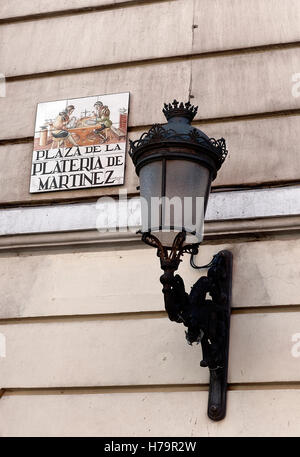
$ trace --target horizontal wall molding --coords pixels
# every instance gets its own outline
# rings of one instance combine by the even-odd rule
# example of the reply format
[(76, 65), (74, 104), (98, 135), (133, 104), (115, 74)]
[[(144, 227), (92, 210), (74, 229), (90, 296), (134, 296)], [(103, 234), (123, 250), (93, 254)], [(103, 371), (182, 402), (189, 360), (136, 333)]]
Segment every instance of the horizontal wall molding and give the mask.
[[(84, 248), (102, 246), (107, 244), (111, 246), (120, 244), (137, 247), (137, 243), (140, 243), (140, 235), (135, 233), (112, 232), (102, 233), (100, 237), (99, 230), (93, 229), (81, 230), (55, 232), (37, 233), (27, 233), (12, 235), (4, 235), (0, 236), (0, 252), (22, 250), (69, 248)], [(291, 235), (296, 233), (300, 233), (300, 216), (288, 216), (284, 217), (278, 217), (222, 221), (206, 221), (203, 244), (227, 240), (236, 241), (243, 239), (257, 239), (268, 237)]]
[[(0, 235), (10, 235), (53, 232), (66, 232), (86, 230), (96, 230), (99, 217), (103, 209), (108, 215), (118, 202), (109, 197), (104, 206), (96, 202), (88, 203), (65, 204), (48, 206), (25, 207), (2, 209), (0, 213)], [(290, 186), (277, 188), (220, 192), (215, 192), (210, 195), (206, 216), (206, 222), (223, 221), (292, 216), (300, 216), (300, 186)], [(130, 239), (140, 227), (140, 201), (138, 197), (134, 197), (125, 202), (121, 202), (117, 210), (118, 227), (122, 237), (128, 235), (126, 228), (129, 215), (131, 223)], [(113, 232), (113, 226), (108, 218), (106, 226), (100, 224), (98, 227), (102, 233), (98, 232), (100, 237), (105, 233), (105, 227)]]
[[(5, 396), (34, 395), (57, 395), (59, 390), (59, 394), (64, 395), (113, 394), (124, 393), (129, 394), (133, 394), (141, 392), (186, 392), (209, 391), (209, 384), (194, 384), (171, 384), (149, 385), (108, 386), (104, 386), (60, 387), (49, 388), (45, 387), (33, 388), (12, 387), (4, 389), (0, 389), (0, 399), (5, 393)], [(278, 382), (274, 382), (242, 383), (228, 383), (228, 390), (232, 391), (275, 390), (300, 390), (300, 382)]]
[(158, 437), (163, 436), (177, 439), (181, 436), (190, 437), (192, 443), (194, 437), (219, 436), (255, 436), (276, 437), (299, 436), (300, 406), (300, 389), (278, 389), (274, 385), (274, 390), (229, 391), (228, 395), (226, 420), (216, 422), (211, 421), (207, 416), (207, 391), (185, 392), (147, 392), (95, 393), (76, 395), (61, 391), (50, 395), (38, 391), (32, 395), (25, 393), (5, 393), (1, 400), (0, 417), (1, 432), (3, 437), (30, 436), (75, 436), (99, 436), (99, 429), (102, 436), (113, 437), (119, 436), (130, 437)]
[(47, 18), (63, 16), (68, 16), (115, 9), (136, 6), (140, 6), (153, 3), (171, 1), (176, 1), (174, 0), (87, 0), (65, 0), (63, 4), (59, 3), (54, 0), (49, 0), (45, 3), (43, 3), (39, 0), (10, 0), (9, 2), (0, 6), (0, 24), (4, 24), (27, 21), (40, 20)]
[[(0, 325), (23, 324), (55, 323), (64, 322), (71, 322), (76, 323), (76, 321), (84, 322), (95, 321), (108, 321), (152, 319), (159, 319), (164, 318), (168, 319), (167, 311), (139, 311), (141, 312), (136, 312), (101, 314), (93, 314), (51, 315), (16, 317), (0, 318)], [(275, 305), (273, 306), (263, 306), (238, 308), (232, 307), (231, 310), (231, 315), (242, 314), (254, 314), (263, 315), (267, 314), (290, 313), (300, 312), (300, 305), (287, 305), (279, 306)], [(300, 387), (300, 380), (299, 382), (299, 389)]]

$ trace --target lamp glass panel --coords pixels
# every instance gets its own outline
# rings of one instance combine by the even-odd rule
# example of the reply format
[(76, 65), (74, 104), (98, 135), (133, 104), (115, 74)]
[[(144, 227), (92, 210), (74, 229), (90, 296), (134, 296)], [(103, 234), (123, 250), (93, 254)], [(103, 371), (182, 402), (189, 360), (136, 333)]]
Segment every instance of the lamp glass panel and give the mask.
[[(185, 244), (190, 244), (202, 242), (203, 236), (203, 227), (206, 204), (210, 186), (210, 171), (205, 167), (192, 161), (178, 160), (168, 160), (166, 164), (166, 200), (163, 206), (162, 219), (162, 225), (166, 230), (162, 230), (162, 240), (165, 246), (171, 246), (176, 235), (183, 229), (187, 232)], [(174, 228), (174, 230), (166, 231), (169, 227)]]
[[(165, 247), (171, 247), (176, 235), (184, 229), (187, 233), (185, 244), (190, 244), (202, 242), (203, 237), (203, 226), (207, 199), (209, 194), (211, 178), (209, 170), (205, 167), (192, 161), (182, 160), (167, 160), (165, 169), (163, 168), (162, 161), (153, 162), (143, 167), (140, 172), (140, 185), (142, 216), (142, 232), (150, 230), (161, 242)], [(164, 184), (163, 186), (163, 173), (165, 173)]]
[(155, 211), (154, 209), (155, 203), (161, 198), (162, 180), (162, 161), (156, 161), (148, 164), (141, 168), (139, 176), (140, 180), (141, 209), (142, 225), (142, 232), (146, 232), (153, 229), (158, 231), (161, 224), (161, 210)]

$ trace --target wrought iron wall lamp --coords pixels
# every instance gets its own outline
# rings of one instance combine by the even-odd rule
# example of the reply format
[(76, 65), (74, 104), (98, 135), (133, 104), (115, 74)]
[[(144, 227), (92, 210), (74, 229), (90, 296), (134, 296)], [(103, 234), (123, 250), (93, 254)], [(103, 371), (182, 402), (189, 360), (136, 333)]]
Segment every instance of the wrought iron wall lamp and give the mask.
[[(198, 252), (199, 245), (202, 240), (203, 222), (211, 184), (227, 155), (226, 145), (224, 138), (217, 140), (209, 137), (191, 125), (198, 108), (193, 106), (188, 102), (184, 104), (174, 100), (172, 104), (165, 104), (163, 111), (168, 124), (155, 124), (136, 141), (130, 143), (130, 154), (140, 180), (140, 189), (142, 204), (142, 240), (147, 244), (156, 248), (164, 274), (159, 278), (162, 284), (166, 311), (170, 319), (187, 327), (186, 337), (189, 344), (201, 342), (203, 359), (199, 364), (203, 367), (208, 367), (210, 371), (210, 385), (208, 405), (208, 416), (215, 421), (223, 419), (226, 413), (226, 401), (231, 295), (232, 254), (228, 251), (218, 252), (209, 263), (207, 276), (203, 276), (194, 284), (189, 295), (185, 290), (184, 282), (178, 274), (174, 275), (179, 266), (183, 253), (191, 254), (191, 266), (198, 269), (193, 259)], [(180, 211), (171, 211), (166, 199), (179, 203)], [(153, 208), (153, 200), (160, 205)]]

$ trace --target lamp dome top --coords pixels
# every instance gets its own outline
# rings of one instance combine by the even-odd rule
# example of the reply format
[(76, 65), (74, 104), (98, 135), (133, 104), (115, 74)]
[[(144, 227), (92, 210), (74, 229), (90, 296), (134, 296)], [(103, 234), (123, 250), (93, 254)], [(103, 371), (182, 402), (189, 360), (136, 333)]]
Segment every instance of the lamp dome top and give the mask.
[[(141, 167), (148, 161), (153, 159), (157, 160), (162, 154), (171, 158), (177, 157), (176, 147), (183, 151), (190, 151), (189, 159), (193, 158), (203, 162), (210, 163), (210, 166), (213, 171), (213, 180), (227, 155), (226, 144), (224, 138), (216, 139), (210, 138), (202, 131), (194, 127), (191, 123), (199, 107), (191, 105), (189, 101), (185, 103), (174, 100), (172, 103), (164, 104), (163, 112), (168, 122), (165, 124), (154, 124), (148, 131), (143, 133), (140, 138), (134, 141), (129, 140), (130, 146), (129, 153), (136, 167), (137, 174)], [(161, 154), (157, 151), (161, 150)]]
[(166, 102), (164, 105), (163, 112), (167, 120), (168, 120), (174, 117), (182, 117), (186, 118), (191, 122), (194, 118), (197, 113), (198, 109), (198, 106), (193, 106), (189, 101), (185, 103), (181, 102), (178, 102), (175, 98), (172, 103), (167, 104)]

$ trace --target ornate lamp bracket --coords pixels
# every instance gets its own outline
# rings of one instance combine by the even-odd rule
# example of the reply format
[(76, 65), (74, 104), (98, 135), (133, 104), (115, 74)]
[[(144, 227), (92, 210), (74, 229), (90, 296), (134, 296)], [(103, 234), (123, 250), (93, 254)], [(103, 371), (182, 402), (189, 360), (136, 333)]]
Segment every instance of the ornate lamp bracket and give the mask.
[(171, 248), (164, 247), (156, 237), (149, 232), (143, 234), (142, 240), (146, 243), (157, 248), (157, 254), (160, 258), (161, 266), (164, 272), (160, 279), (163, 286), (163, 291), (166, 310), (170, 320), (180, 323), (187, 327), (186, 338), (189, 344), (201, 343), (203, 356), (199, 366), (210, 368), (210, 380), (208, 406), (208, 416), (215, 421), (223, 419), (226, 413), (226, 403), (230, 321), (231, 305), (232, 261), (232, 255), (230, 251), (224, 250), (217, 253), (209, 265), (207, 276), (201, 276), (193, 286), (189, 295), (185, 290), (183, 279), (178, 274), (174, 275), (179, 265), (183, 253), (187, 252), (192, 255), (197, 253), (198, 245), (184, 245), (186, 235), (184, 231), (177, 235)]

